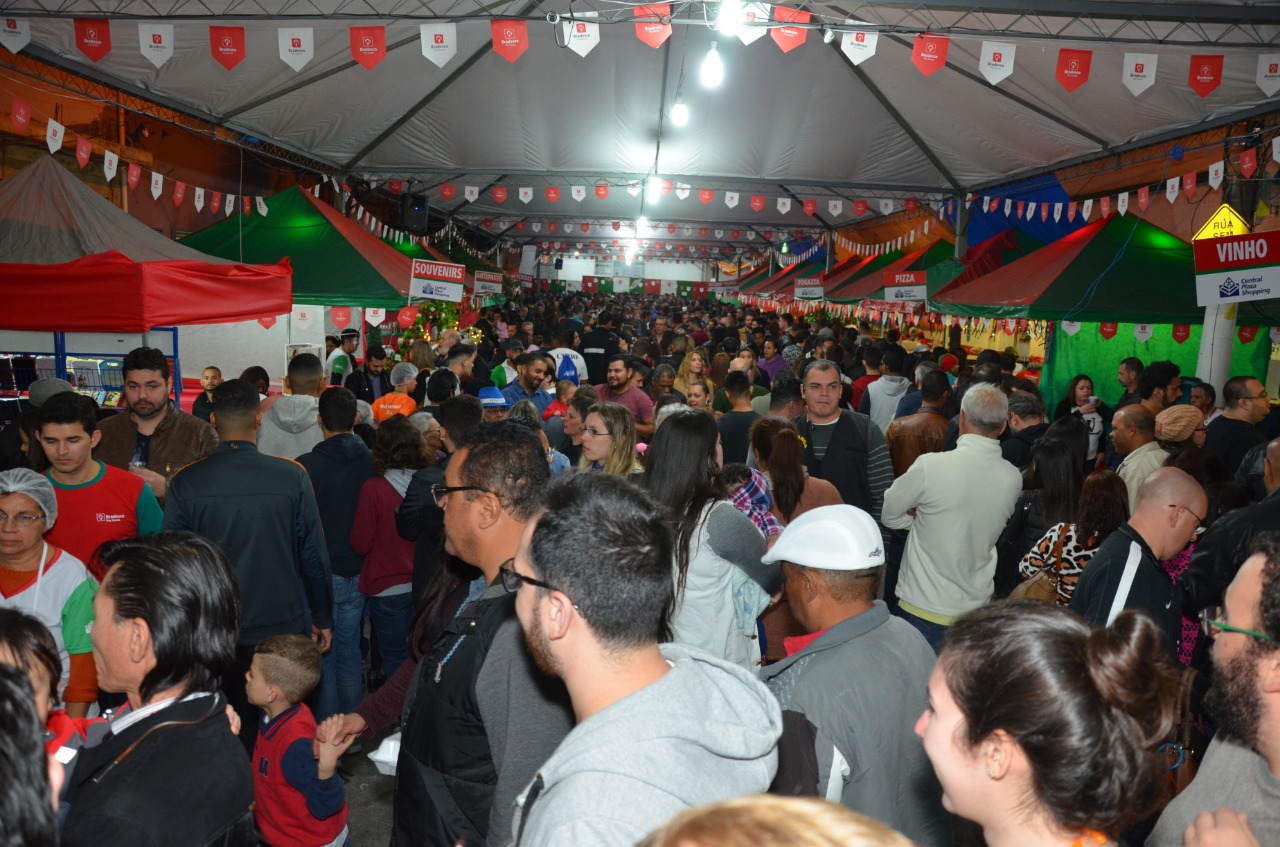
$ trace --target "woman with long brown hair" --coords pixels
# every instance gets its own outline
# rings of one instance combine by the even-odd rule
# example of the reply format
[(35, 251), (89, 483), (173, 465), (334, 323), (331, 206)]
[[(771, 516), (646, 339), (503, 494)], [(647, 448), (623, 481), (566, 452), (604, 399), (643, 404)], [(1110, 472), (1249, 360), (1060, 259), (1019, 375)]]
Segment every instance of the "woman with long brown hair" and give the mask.
[(758, 418), (752, 425), (748, 437), (757, 465), (769, 481), (773, 499), (772, 513), (784, 526), (811, 509), (827, 505), (837, 505), (843, 502), (838, 491), (832, 483), (809, 475), (804, 465), (804, 445), (793, 423), (781, 417)]

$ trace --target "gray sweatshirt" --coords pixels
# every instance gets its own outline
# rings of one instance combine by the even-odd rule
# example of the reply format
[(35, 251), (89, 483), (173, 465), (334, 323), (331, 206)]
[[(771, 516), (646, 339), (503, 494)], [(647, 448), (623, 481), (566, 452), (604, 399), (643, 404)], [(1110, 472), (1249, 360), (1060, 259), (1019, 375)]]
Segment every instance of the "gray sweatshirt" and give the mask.
[[(564, 740), (517, 800), (512, 831), (521, 847), (580, 844), (595, 847), (628, 847), (686, 808), (767, 791), (777, 768), (777, 742), (782, 730), (780, 709), (772, 694), (750, 672), (686, 645), (666, 644), (660, 649), (672, 668), (664, 677), (580, 723)], [(522, 830), (522, 815), (529, 814)]]
[(296, 459), (300, 456), (311, 451), (324, 437), (318, 421), (318, 398), (306, 395), (288, 395), (275, 400), (263, 415), (257, 443), (259, 452), (288, 459)]

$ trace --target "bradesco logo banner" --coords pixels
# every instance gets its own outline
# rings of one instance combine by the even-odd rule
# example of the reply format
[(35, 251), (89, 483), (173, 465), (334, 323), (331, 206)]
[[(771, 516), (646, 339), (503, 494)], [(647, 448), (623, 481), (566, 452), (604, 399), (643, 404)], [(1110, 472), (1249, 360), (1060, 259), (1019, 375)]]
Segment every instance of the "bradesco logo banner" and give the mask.
[(1196, 273), (1197, 305), (1202, 306), (1280, 298), (1280, 231), (1199, 240), (1193, 243)]
[(476, 271), (474, 274), (476, 294), (483, 294), (487, 293), (496, 294), (502, 294), (503, 274), (486, 271)]
[(925, 282), (925, 272), (921, 271), (912, 272), (884, 272), (885, 301), (922, 301), (926, 299), (927, 293)]
[(415, 296), (431, 299), (460, 302), (464, 293), (465, 268), (463, 265), (416, 259), (412, 261), (410, 294)]
[(798, 300), (818, 300), (823, 298), (824, 294), (823, 288), (819, 280), (814, 278), (802, 278), (796, 280), (794, 297)]

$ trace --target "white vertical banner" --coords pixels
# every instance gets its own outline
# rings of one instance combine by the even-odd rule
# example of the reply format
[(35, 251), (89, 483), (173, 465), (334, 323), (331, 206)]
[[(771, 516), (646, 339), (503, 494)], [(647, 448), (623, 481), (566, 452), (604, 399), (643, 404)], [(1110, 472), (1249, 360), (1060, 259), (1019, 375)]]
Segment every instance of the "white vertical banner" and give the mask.
[(117, 173), (118, 167), (118, 155), (108, 150), (104, 154), (103, 166), (105, 179), (108, 183), (113, 180)]
[(533, 191), (532, 187), (520, 187), (518, 190), (518, 198), (521, 202), (526, 204), (532, 201), (533, 197)]
[(442, 67), (450, 61), (456, 55), (458, 43), (457, 32), (457, 27), (455, 23), (431, 23), (420, 25), (421, 49), (424, 56), (438, 67)]
[(311, 60), (314, 56), (314, 36), (313, 29), (309, 27), (303, 28), (278, 28), (279, 53), (281, 60), (296, 72), (300, 72)]
[(1081, 205), (1081, 214), (1082, 220), (1087, 221), (1091, 214), (1093, 203), (1093, 199), (1086, 199)]
[(1256, 83), (1266, 97), (1273, 97), (1280, 89), (1280, 53), (1259, 54), (1256, 78)]
[(263, 197), (257, 196), (255, 199), (255, 204), (257, 211), (261, 216), (266, 217), (268, 214), (268, 208)]
[(1122, 75), (1122, 81), (1126, 88), (1136, 97), (1149, 88), (1155, 82), (1158, 54), (1142, 53), (1125, 53)]
[(236, 195), (232, 194), (226, 194), (224, 198), (224, 214), (227, 218), (231, 215), (235, 208)]
[(749, 3), (742, 8), (740, 25), (737, 32), (738, 37), (744, 45), (749, 45), (765, 35), (769, 30), (769, 24), (771, 20), (772, 10), (770, 4), (756, 3)]
[(1224, 162), (1220, 161), (1211, 165), (1208, 170), (1208, 180), (1211, 188), (1216, 190), (1222, 183), (1224, 176)]
[(724, 197), (725, 203), (728, 208), (734, 208), (737, 206), (739, 199), (739, 192), (727, 192), (726, 190)]
[(843, 204), (842, 200), (829, 200), (828, 205), (828, 214), (833, 217), (838, 217), (842, 214), (843, 208)]
[(1031, 221), (1037, 206), (1037, 203), (1034, 201), (1028, 201), (1026, 208), (1026, 220)]
[(151, 175), (150, 186), (153, 199), (158, 199), (162, 193), (164, 180), (161, 174), (153, 171)]
[(12, 53), (17, 54), (30, 42), (30, 33), (29, 22), (25, 19), (4, 16), (0, 16), (0, 44)]
[(1166, 198), (1171, 204), (1176, 201), (1180, 186), (1180, 180), (1177, 176), (1167, 180), (1166, 187)]
[(879, 202), (879, 210), (882, 215), (888, 215), (894, 212), (894, 201), (890, 199), (881, 199)]
[(1119, 194), (1117, 198), (1117, 209), (1122, 217), (1126, 215), (1129, 204), (1130, 192), (1126, 191)]
[(198, 211), (202, 211), (205, 200), (205, 189), (197, 186), (194, 190), (193, 204)]
[(562, 24), (564, 40), (568, 48), (580, 56), (585, 57), (600, 43), (600, 33), (599, 24), (594, 20), (598, 14), (594, 12), (574, 13), (573, 19), (562, 19)]
[(1011, 43), (995, 41), (983, 41), (979, 65), (980, 72), (991, 85), (995, 85), (1010, 76), (1013, 71), (1016, 46)]
[(677, 198), (682, 200), (687, 199), (690, 194), (691, 189), (691, 185), (682, 183), (676, 183), (674, 193), (676, 194)]
[(1006, 217), (1010, 215), (1012, 208), (1013, 203), (1012, 198), (1006, 198), (1004, 202), (1004, 206), (1003, 210)]
[(777, 200), (777, 209), (779, 213), (785, 215), (791, 210), (791, 198), (779, 197)]
[(465, 200), (469, 202), (477, 202), (479, 195), (479, 187), (474, 185), (466, 185), (463, 192)]
[(172, 57), (174, 48), (174, 25), (148, 22), (139, 22), (138, 27), (140, 52), (154, 67), (159, 68)]
[(570, 193), (571, 198), (576, 202), (580, 202), (585, 199), (586, 194), (586, 190), (585, 186), (579, 185), (571, 186)]
[[(855, 66), (875, 55), (878, 41), (878, 32), (869, 30), (853, 30), (843, 32), (841, 39), (841, 50)], [(846, 24), (858, 23), (850, 19), (845, 21)]]
[(1053, 218), (1056, 223), (1060, 221), (1064, 204), (1061, 202), (1055, 202), (1053, 209)]

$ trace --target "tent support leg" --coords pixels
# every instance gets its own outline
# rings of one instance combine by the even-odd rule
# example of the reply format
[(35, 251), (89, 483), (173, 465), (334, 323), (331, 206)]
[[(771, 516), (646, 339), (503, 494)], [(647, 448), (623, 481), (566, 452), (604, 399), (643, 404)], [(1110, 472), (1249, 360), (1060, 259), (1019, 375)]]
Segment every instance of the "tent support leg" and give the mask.
[(960, 260), (968, 250), (967, 232), (970, 218), (970, 213), (962, 195), (956, 194), (955, 254), (955, 259)]
[(1232, 303), (1206, 306), (1197, 363), (1196, 376), (1203, 381), (1210, 383), (1221, 396), (1223, 384), (1230, 378), (1230, 364), (1236, 329), (1237, 306)]

